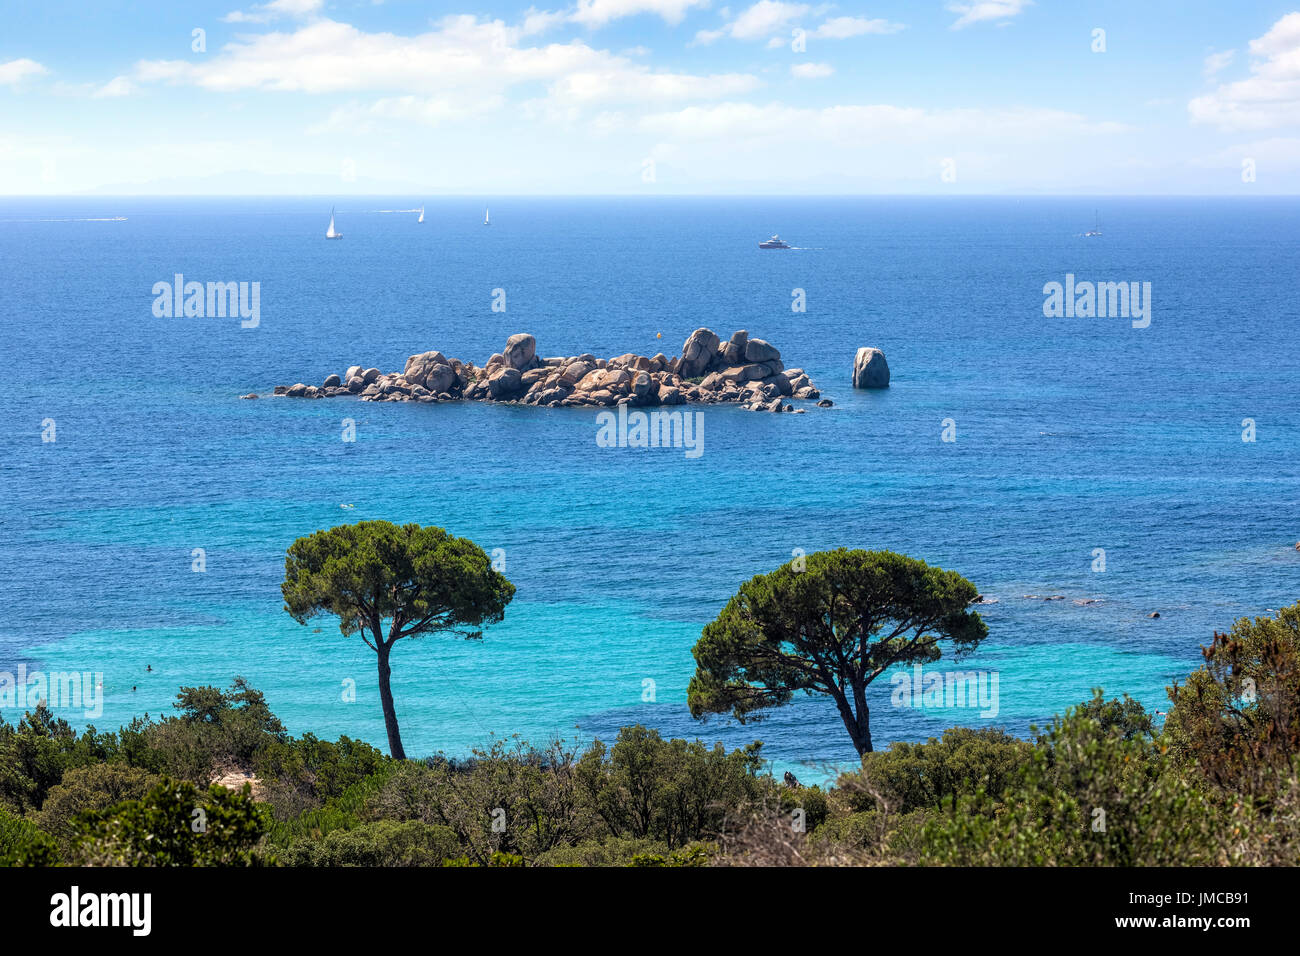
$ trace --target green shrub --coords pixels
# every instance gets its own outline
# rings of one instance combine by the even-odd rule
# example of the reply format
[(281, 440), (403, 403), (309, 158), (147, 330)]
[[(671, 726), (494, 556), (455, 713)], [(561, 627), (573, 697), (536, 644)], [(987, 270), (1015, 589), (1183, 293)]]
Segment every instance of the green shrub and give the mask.
[(1271, 807), (1297, 773), (1296, 757), (1300, 752), (1300, 602), (1280, 610), (1274, 618), (1239, 619), (1228, 634), (1216, 633), (1210, 645), (1202, 649), (1206, 665), (1190, 675), (1185, 685), (1172, 687), (1169, 692), (1173, 705), (1164, 726), (1164, 736), (1176, 765), (1224, 794), (1247, 796), (1265, 808)]
[(715, 848), (706, 844), (695, 844), (690, 846), (673, 851), (667, 855), (646, 853), (634, 855), (628, 865), (635, 867), (700, 867), (708, 865)]
[(497, 851), (491, 854), (486, 863), (480, 863), (472, 860), (466, 856), (445, 860), (443, 866), (448, 867), (477, 867), (481, 866), (496, 867), (523, 867), (528, 865), (526, 860), (522, 856)]
[(892, 813), (903, 814), (920, 809), (954, 808), (959, 797), (974, 794), (980, 787), (993, 800), (999, 799), (1007, 786), (1015, 782), (1030, 758), (1031, 745), (998, 729), (952, 728), (944, 732), (941, 739), (932, 738), (923, 745), (896, 741), (887, 750), (864, 755), (860, 772), (842, 775), (837, 783), (856, 812), (885, 807)]
[(318, 840), (302, 839), (280, 857), (284, 864), (325, 867), (346, 866), (440, 866), (444, 860), (461, 856), (462, 852), (454, 832), (448, 827), (413, 821), (401, 822), (383, 820), (362, 824), (349, 830), (334, 830)]
[(236, 678), (226, 692), (211, 686), (181, 688), (174, 706), (181, 714), (156, 721), (136, 720), (122, 731), (122, 750), (129, 763), (159, 773), (205, 786), (219, 772), (231, 769), (250, 769), (265, 749), (274, 743), (288, 741), (288, 736), (282, 724), (271, 712), (262, 693), (250, 687), (243, 678)]
[(60, 859), (56, 841), (34, 824), (0, 809), (0, 866), (54, 866)]
[(77, 818), (83, 814), (107, 809), (127, 800), (139, 799), (158, 783), (158, 778), (148, 771), (121, 763), (103, 763), (68, 769), (60, 783), (51, 789), (41, 809), (33, 815), (34, 821), (46, 832), (55, 838), (65, 853), (72, 849), (78, 837)]
[(716, 839), (722, 832), (728, 817), (773, 795), (774, 783), (757, 774), (762, 767), (758, 744), (728, 753), (720, 743), (710, 749), (700, 741), (664, 740), (657, 732), (640, 725), (622, 728), (612, 749), (597, 739), (577, 764), (576, 775), (586, 799), (612, 835), (664, 841), (671, 851), (694, 841)]
[(487, 749), (476, 750), (472, 760), (454, 761), (438, 758), (422, 764), (406, 763), (399, 767), (368, 808), (377, 817), (442, 824), (453, 829), (468, 858), (482, 864), (497, 852), (523, 856), (530, 861), (556, 847), (577, 843), (596, 834), (600, 822), (584, 803), (575, 775), (575, 752), (558, 740), (541, 750), (514, 738), (494, 741)]
[(348, 788), (379, 770), (388, 759), (382, 752), (370, 745), (344, 736), (336, 742), (324, 741), (309, 733), (300, 738), (270, 741), (255, 758), (254, 770), (261, 782), (263, 799), (273, 807), (278, 818), (284, 819), (321, 806), (327, 801), (341, 795)]
[(789, 815), (796, 809), (802, 809), (804, 813), (803, 824), (806, 832), (811, 833), (825, 821), (829, 814), (829, 805), (826, 794), (818, 787), (783, 788), (780, 797), (780, 804), (783, 811)]
[(670, 852), (664, 843), (651, 840), (629, 838), (607, 837), (601, 840), (590, 839), (574, 845), (556, 847), (536, 857), (535, 864), (545, 866), (628, 866), (638, 857), (648, 855), (667, 856)]
[(267, 832), (267, 844), (276, 847), (287, 847), (306, 839), (319, 839), (334, 831), (351, 829), (378, 816), (369, 809), (370, 804), (384, 789), (390, 777), (407, 765), (396, 761), (388, 761), (374, 773), (353, 784), (336, 797), (328, 800), (323, 806), (281, 819), (274, 810)]
[(1200, 789), (1178, 775), (1163, 749), (1149, 737), (1128, 734), (1122, 725), (1104, 726), (1096, 716), (1099, 694), (1092, 704), (1070, 709), (1033, 750), (1021, 783), (1007, 788), (1000, 803), (981, 790), (959, 799), (956, 807), (932, 817), (923, 837), (922, 862), (954, 865), (1081, 866), (1087, 865), (1150, 866), (1221, 864), (1229, 862), (1228, 835), (1220, 809)]
[(78, 863), (94, 866), (248, 866), (273, 861), (259, 857), (254, 851), (264, 831), (269, 811), (253, 802), (247, 785), (239, 792), (214, 785), (202, 791), (189, 782), (164, 779), (140, 798), (109, 809), (88, 813), (79, 822), (81, 834), (77, 849)]
[(99, 735), (93, 726), (80, 735), (63, 719), (56, 719), (48, 707), (41, 704), (21, 718), (16, 727), (0, 721), (0, 806), (20, 814), (40, 809), (50, 789), (58, 784), (67, 769), (108, 760), (117, 753), (117, 739), (112, 735)]

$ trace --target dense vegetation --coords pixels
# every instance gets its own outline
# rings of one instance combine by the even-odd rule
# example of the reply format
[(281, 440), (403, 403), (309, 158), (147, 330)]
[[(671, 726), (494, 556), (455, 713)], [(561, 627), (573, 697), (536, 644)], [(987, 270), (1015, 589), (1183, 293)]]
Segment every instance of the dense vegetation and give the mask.
[[(826, 789), (782, 785), (765, 772), (759, 743), (735, 752), (696, 741), (668, 740), (642, 726), (624, 728), (613, 743), (597, 741), (583, 751), (557, 740), (541, 748), (501, 739), (466, 759), (394, 760), (364, 742), (288, 735), (260, 693), (238, 680), (229, 688), (181, 688), (172, 717), (136, 721), (114, 733), (75, 730), (41, 706), (12, 724), (0, 719), (0, 862), (11, 865), (706, 865), (881, 863), (928, 865), (1150, 865), (1169, 864), (1295, 865), (1300, 862), (1300, 616), (1299, 603), (1270, 618), (1243, 620), (1204, 649), (1205, 665), (1170, 693), (1173, 708), (1161, 729), (1136, 701), (1096, 696), (1057, 719), (1031, 742), (997, 730), (954, 728), (923, 744), (900, 743), (863, 757), (861, 767)], [(233, 770), (252, 775), (253, 786), (212, 785)]]

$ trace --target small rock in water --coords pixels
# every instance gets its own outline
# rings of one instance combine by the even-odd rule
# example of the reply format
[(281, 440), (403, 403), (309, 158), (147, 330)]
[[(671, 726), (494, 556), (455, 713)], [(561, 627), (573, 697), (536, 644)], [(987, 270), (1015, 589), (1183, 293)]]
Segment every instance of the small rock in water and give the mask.
[(249, 393), (241, 396), (240, 395), (240, 399), (249, 400), (254, 399), (258, 399), (259, 395), (256, 393)]
[(1148, 618), (1157, 619), (1161, 617), (1160, 612), (1151, 612), (1148, 616)]

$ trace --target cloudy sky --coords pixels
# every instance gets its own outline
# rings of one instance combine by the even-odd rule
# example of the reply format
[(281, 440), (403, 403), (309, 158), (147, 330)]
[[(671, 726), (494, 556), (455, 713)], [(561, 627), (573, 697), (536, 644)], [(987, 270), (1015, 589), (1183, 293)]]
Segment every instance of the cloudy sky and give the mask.
[(688, 0), (576, 0), (531, 6), (492, 0), (272, 0), (259, 4), (154, 0), (44, 0), (0, 12), (0, 194), (121, 193), (619, 193), (1112, 193), (1251, 194), (1300, 192), (1300, 1), (1122, 0), (918, 0), (880, 3)]

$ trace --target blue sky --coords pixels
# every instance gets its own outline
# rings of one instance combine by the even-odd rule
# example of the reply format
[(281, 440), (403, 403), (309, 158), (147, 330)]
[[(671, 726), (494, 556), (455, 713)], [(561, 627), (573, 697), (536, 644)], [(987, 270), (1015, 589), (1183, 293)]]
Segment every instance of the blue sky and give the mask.
[(732, 193), (1293, 194), (1300, 191), (1300, 2), (1057, 2), (1046, 0), (920, 0), (906, 3), (722, 2), (715, 0), (575, 0), (547, 3), (276, 0), (263, 4), (45, 0), (4, 9), (0, 41), (0, 194), (119, 193), (226, 193), (631, 194)]

